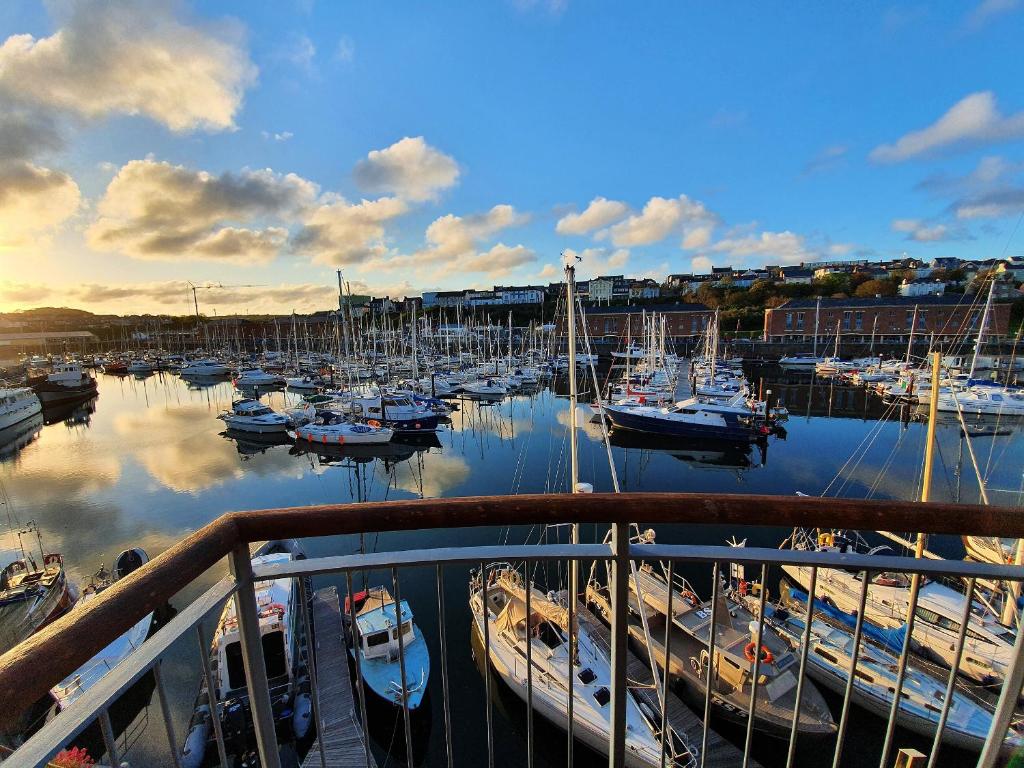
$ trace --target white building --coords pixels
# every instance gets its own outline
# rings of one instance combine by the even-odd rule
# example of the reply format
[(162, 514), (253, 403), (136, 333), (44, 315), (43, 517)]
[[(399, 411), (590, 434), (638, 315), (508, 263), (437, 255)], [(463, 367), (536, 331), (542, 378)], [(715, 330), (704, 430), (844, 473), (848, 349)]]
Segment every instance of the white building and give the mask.
[(910, 280), (905, 278), (899, 287), (899, 295), (906, 297), (915, 297), (933, 295), (943, 295), (945, 291), (945, 283), (938, 281), (921, 278)]

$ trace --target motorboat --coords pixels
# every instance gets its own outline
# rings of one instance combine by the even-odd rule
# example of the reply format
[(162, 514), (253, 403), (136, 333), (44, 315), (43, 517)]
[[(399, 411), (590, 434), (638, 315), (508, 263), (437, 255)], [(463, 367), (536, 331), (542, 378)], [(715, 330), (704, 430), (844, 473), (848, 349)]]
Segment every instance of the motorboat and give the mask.
[(134, 359), (127, 364), (127, 372), (131, 374), (146, 374), (154, 372), (157, 368), (156, 364), (145, 359)]
[(268, 433), (283, 433), (287, 431), (289, 424), (288, 416), (276, 412), (258, 400), (247, 398), (234, 401), (230, 412), (222, 413), (217, 417), (223, 420), (229, 429), (243, 432)]
[[(519, 570), (506, 562), (487, 565), (485, 572), (475, 571), (471, 577), (469, 603), (476, 635), (482, 640), (487, 632), (488, 663), (512, 691), (524, 701), (528, 701), (528, 669), (532, 670), (532, 706), (537, 713), (556, 726), (565, 728), (570, 694), (567, 681), (572, 674), (573, 735), (599, 755), (608, 755), (610, 727), (611, 672), (609, 659), (593, 637), (588, 627), (574, 619), (571, 629), (565, 593), (543, 593), (531, 583), (526, 584)], [(652, 768), (661, 764), (660, 720), (650, 711), (642, 708), (627, 688), (625, 713), (626, 733), (625, 765), (634, 768)], [(667, 766), (697, 766), (697, 749), (675, 732), (665, 740)], [(575, 636), (575, 656), (570, 664), (570, 630)], [(530, 652), (530, 668), (526, 664), (528, 643)]]
[[(355, 609), (355, 632), (348, 626), (354, 637), (349, 649), (350, 654), (359, 654), (359, 668), (365, 685), (382, 700), (396, 706), (416, 710), (423, 701), (427, 689), (430, 667), (429, 651), (422, 633), (413, 621), (413, 613), (407, 601), (402, 600), (396, 611), (396, 602), (385, 587), (378, 586), (345, 597), (345, 621)], [(402, 679), (402, 664), (399, 656), (400, 650), (404, 659), (405, 680)], [(399, 643), (399, 631), (401, 631), (401, 649)]]
[(779, 365), (785, 367), (814, 368), (818, 365), (827, 362), (830, 358), (823, 357), (812, 354), (798, 354), (796, 355), (784, 356), (780, 358)]
[[(261, 641), (278, 743), (301, 742), (312, 734), (312, 705), (307, 656), (316, 645), (304, 633), (298, 579), (283, 577), (254, 584)], [(236, 599), (228, 599), (220, 616), (210, 647), (210, 661), (215, 687), (212, 693), (201, 682), (180, 759), (183, 768), (194, 768), (216, 764), (217, 754), (212, 718), (219, 719), (226, 744), (243, 752), (239, 760), (255, 749), (249, 697), (244, 669)], [(265, 543), (251, 556), (254, 567), (281, 564), (306, 558), (297, 540), (276, 540)], [(312, 594), (307, 578), (306, 595)]]
[(35, 392), (43, 406), (73, 400), (85, 399), (95, 394), (97, 389), (96, 379), (84, 372), (79, 363), (59, 363), (54, 365), (51, 372), (40, 376), (30, 377), (28, 384)]
[[(733, 591), (719, 585), (718, 608), (714, 625), (714, 659), (709, 656), (708, 646), (712, 631), (712, 600), (701, 600), (689, 582), (676, 575), (671, 586), (671, 639), (667, 663), (664, 642), (669, 606), (669, 586), (666, 573), (645, 562), (630, 574), (630, 613), (628, 631), (641, 657), (651, 659), (663, 670), (668, 667), (670, 680), (679, 682), (688, 701), (701, 708), (707, 697), (708, 666), (711, 662), (714, 684), (710, 698), (715, 716), (734, 723), (747, 724), (756, 663), (758, 684), (754, 723), (754, 729), (777, 738), (789, 738), (796, 708), (798, 661), (785, 640), (769, 627), (763, 629), (758, 652), (756, 617)], [(824, 736), (834, 734), (836, 727), (824, 698), (814, 685), (804, 685), (797, 723), (798, 732), (807, 736)], [(602, 614), (610, 620), (611, 610), (606, 589), (590, 585), (587, 593)]]
[[(965, 595), (941, 583), (922, 578), (914, 617), (912, 648), (918, 653), (948, 667), (953, 664), (966, 601)], [(1003, 680), (1012, 664), (1016, 631), (996, 621), (981, 604), (975, 603), (972, 607), (959, 670), (965, 676), (982, 684), (992, 684)], [(865, 620), (880, 628), (905, 633), (908, 620), (911, 578), (903, 573), (881, 571), (872, 573), (868, 586), (864, 615)], [(844, 614), (852, 615), (858, 611), (864, 573), (839, 569), (819, 569), (815, 597), (829, 602)], [(874, 554), (890, 552), (887, 546), (869, 548), (849, 531), (814, 531), (797, 528), (784, 544), (797, 551)], [(783, 570), (794, 583), (804, 589), (809, 585), (811, 566), (783, 565)]]
[(981, 414), (988, 414), (1008, 416), (1024, 416), (1024, 394), (1018, 391), (979, 386), (975, 386), (962, 392), (940, 391), (937, 404), (938, 410), (944, 412), (961, 412), (974, 415)]
[[(854, 639), (852, 630), (843, 622), (835, 618), (830, 607), (817, 600), (811, 626), (806, 672), (813, 680), (838, 695), (844, 695), (848, 685), (853, 661)], [(899, 663), (898, 652), (862, 638), (851, 693), (851, 702), (888, 721), (891, 713)], [(933, 739), (946, 699), (946, 685), (912, 662), (906, 667), (896, 719), (898, 725), (929, 739)], [(992, 725), (992, 710), (955, 687), (942, 736), (943, 743), (979, 752)], [(803, 644), (806, 626), (805, 615), (806, 595), (791, 589), (788, 606), (767, 604), (765, 611), (766, 623), (786, 639), (795, 652)], [(1020, 722), (1015, 722), (1003, 744), (1003, 749), (1016, 749), (1023, 745)]]
[(240, 389), (260, 387), (271, 387), (285, 384), (285, 379), (280, 375), (269, 373), (260, 368), (241, 369), (234, 380), (235, 386)]
[(322, 377), (313, 375), (303, 375), (305, 376), (289, 377), (285, 379), (286, 386), (290, 389), (300, 391), (316, 391), (327, 384)]
[(754, 414), (749, 408), (721, 405), (712, 405), (691, 397), (667, 407), (643, 406), (605, 405), (604, 410), (614, 428), (672, 437), (720, 439), (730, 441), (752, 440), (760, 433), (754, 422)]
[(181, 367), (179, 372), (182, 377), (213, 377), (224, 376), (230, 374), (230, 368), (226, 365), (214, 359), (202, 359), (188, 362)]
[(377, 395), (350, 393), (341, 393), (340, 404), (358, 419), (379, 422), (398, 433), (420, 433), (437, 431), (441, 416), (428, 407), (416, 404), (410, 396), (385, 392)]
[[(78, 590), (70, 581), (67, 576), (62, 555), (58, 553), (44, 553), (40, 544), (41, 567), (32, 554), (22, 547), (23, 556), (7, 565), (0, 574), (0, 654), (5, 653), (37, 631), (66, 613), (78, 599)], [(18, 533), (19, 542), (22, 534), (36, 529), (30, 527)]]
[(303, 440), (314, 443), (341, 445), (346, 444), (357, 444), (370, 445), (388, 443), (392, 438), (395, 432), (374, 419), (371, 423), (362, 423), (354, 421), (345, 414), (328, 411), (320, 411), (312, 421), (295, 428), (291, 435), (297, 440)]
[(17, 388), (0, 388), (0, 430), (12, 427), (40, 413), (43, 407), (40, 400), (32, 389), (27, 387), (19, 387)]
[(465, 382), (462, 386), (462, 393), (468, 396), (478, 398), (492, 398), (499, 399), (505, 397), (508, 393), (508, 387), (496, 378), (484, 378)]
[[(52, 689), (51, 694), (56, 704), (56, 711), (63, 711), (146, 640), (151, 629), (154, 616), (151, 612), (141, 619), (126, 632), (111, 643)], [(142, 548), (133, 548), (121, 552), (115, 559), (112, 571), (108, 571), (102, 566), (82, 591), (82, 595), (76, 606), (76, 610), (85, 606), (114, 583), (140, 568), (149, 561), (148, 554)]]
[(104, 373), (112, 375), (124, 375), (128, 373), (128, 363), (123, 360), (112, 360), (103, 365), (102, 369)]

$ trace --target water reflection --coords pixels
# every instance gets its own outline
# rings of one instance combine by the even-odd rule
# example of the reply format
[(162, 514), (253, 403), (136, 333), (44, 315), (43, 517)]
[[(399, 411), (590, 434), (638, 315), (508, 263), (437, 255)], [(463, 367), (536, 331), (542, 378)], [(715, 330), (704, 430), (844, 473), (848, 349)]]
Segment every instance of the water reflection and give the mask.
[(43, 413), (37, 413), (19, 423), (0, 430), (0, 462), (11, 460), (15, 459), (21, 450), (40, 436), (44, 423)]

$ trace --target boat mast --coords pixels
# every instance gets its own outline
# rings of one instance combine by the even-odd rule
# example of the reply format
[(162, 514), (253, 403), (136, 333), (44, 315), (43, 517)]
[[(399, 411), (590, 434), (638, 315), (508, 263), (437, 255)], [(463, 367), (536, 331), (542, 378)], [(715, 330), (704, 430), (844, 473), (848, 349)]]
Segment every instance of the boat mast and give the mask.
[(815, 359), (817, 356), (816, 352), (817, 348), (819, 325), (819, 320), (821, 300), (819, 296), (816, 302), (813, 347), (812, 355)]
[(982, 315), (977, 337), (974, 354), (972, 360), (968, 378), (973, 380), (978, 356), (982, 348), (984, 334), (993, 297), (995, 285), (995, 277), (992, 273), (989, 292)]
[(906, 365), (909, 367), (911, 360), (911, 356), (914, 333), (916, 329), (918, 310), (918, 305), (915, 304), (913, 312), (912, 321), (908, 341), (908, 345), (906, 355)]

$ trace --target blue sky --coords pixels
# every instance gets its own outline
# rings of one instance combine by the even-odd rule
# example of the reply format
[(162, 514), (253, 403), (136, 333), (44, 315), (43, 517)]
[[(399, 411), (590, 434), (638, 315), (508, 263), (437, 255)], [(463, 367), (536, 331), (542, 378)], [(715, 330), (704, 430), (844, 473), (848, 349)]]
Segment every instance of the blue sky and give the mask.
[(0, 6), (0, 286), (0, 310), (54, 303), (110, 311), (187, 311), (187, 282), (256, 285), (204, 291), (208, 311), (306, 310), (330, 306), (338, 267), (359, 291), (401, 296), (426, 290), (556, 280), (565, 249), (584, 255), (582, 273), (622, 272), (636, 276), (831, 258), (954, 255), (979, 258), (1024, 252), (1024, 232), (1016, 229), (1024, 208), (1024, 58), (1020, 54), (1024, 2), (1010, 0), (933, 4), (754, 4), (529, 2), (347, 3), (320, 0), (172, 3), (9, 0)]

